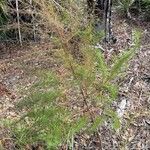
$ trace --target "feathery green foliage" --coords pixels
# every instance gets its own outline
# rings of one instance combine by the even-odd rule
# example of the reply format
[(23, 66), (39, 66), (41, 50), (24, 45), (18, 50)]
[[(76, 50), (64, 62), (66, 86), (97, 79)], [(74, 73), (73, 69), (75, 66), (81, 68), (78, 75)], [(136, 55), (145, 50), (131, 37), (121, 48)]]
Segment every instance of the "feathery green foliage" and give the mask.
[(121, 9), (122, 7), (125, 11), (130, 8), (130, 7), (134, 2), (134, 0), (120, 0), (119, 2)]
[(120, 0), (115, 3), (117, 3), (117, 7), (120, 12), (121, 16), (122, 14), (125, 15), (127, 16), (125, 17), (131, 17), (130, 12), (132, 12), (136, 14), (137, 15), (141, 15), (143, 19), (149, 21), (150, 19), (149, 20), (149, 15), (148, 15), (150, 11), (150, 1), (148, 0)]
[[(103, 53), (91, 46), (95, 43), (94, 38), (96, 36), (92, 29), (81, 29), (81, 34), (76, 33), (70, 29), (68, 34), (61, 28), (59, 28), (62, 22), (58, 25), (59, 19), (55, 18), (53, 25), (57, 30), (55, 30), (56, 36), (60, 42), (60, 59), (67, 72), (63, 77), (57, 73), (52, 73), (48, 71), (41, 71), (39, 75), (39, 80), (30, 90), (30, 94), (22, 101), (17, 105), (20, 109), (25, 111), (24, 115), (20, 119), (13, 128), (16, 139), (16, 143), (20, 149), (25, 147), (27, 145), (31, 145), (40, 142), (49, 150), (56, 149), (62, 144), (65, 143), (73, 137), (76, 133), (92, 131), (94, 132), (102, 125), (106, 122), (111, 122), (111, 125), (114, 130), (120, 128), (120, 121), (115, 110), (110, 107), (115, 99), (116, 100), (118, 93), (118, 85), (113, 83), (114, 79), (118, 78), (126, 62), (128, 62), (139, 45), (139, 34), (135, 32), (134, 39), (135, 39), (133, 47), (117, 58), (113, 64), (108, 65), (105, 61)], [(78, 58), (74, 58), (72, 52), (76, 51), (82, 55), (82, 60), (77, 61)], [(71, 42), (69, 40), (74, 36), (80, 34), (80, 40)], [(77, 109), (73, 107), (76, 103), (83, 104), (79, 106), (77, 104)], [(73, 42), (77, 45), (75, 48)], [(80, 27), (76, 30), (79, 31)]]
[[(117, 99), (118, 90), (117, 86), (112, 83), (113, 79), (115, 79), (121, 71), (121, 69), (124, 65), (131, 57), (133, 53), (133, 49), (120, 56), (111, 68), (106, 64), (102, 53), (98, 53), (96, 48), (94, 51), (95, 56), (93, 55), (95, 62), (89, 62), (93, 65), (91, 67), (84, 64), (76, 64), (76, 61), (74, 60), (76, 65), (71, 68), (70, 72), (74, 78), (73, 79), (75, 84), (70, 80), (65, 81), (65, 77), (63, 83), (56, 74), (44, 71), (39, 81), (33, 86), (31, 90), (31, 94), (24, 100), (19, 103), (18, 108), (27, 110), (27, 112), (15, 126), (15, 136), (17, 140), (17, 145), (20, 147), (24, 146), (27, 144), (31, 144), (35, 143), (39, 141), (45, 143), (48, 149), (52, 149), (58, 147), (61, 143), (65, 142), (77, 133), (83, 130), (88, 131), (96, 131), (96, 129), (106, 121), (111, 120), (113, 129), (118, 129), (121, 125), (116, 113), (111, 107), (112, 102)], [(88, 106), (94, 100), (97, 104), (93, 106), (99, 109), (103, 108), (103, 114), (99, 115), (94, 114), (91, 116), (89, 111), (89, 114), (83, 114), (79, 117), (73, 119), (73, 116), (78, 112), (72, 110), (64, 103), (69, 100), (63, 100), (63, 90), (62, 86), (68, 87), (69, 81), (71, 86), (69, 86), (70, 89), (73, 85), (79, 87), (76, 92), (81, 91), (81, 101), (88, 103)], [(85, 92), (85, 90), (89, 94), (88, 98)], [(100, 74), (100, 78), (97, 78), (97, 74)], [(93, 120), (91, 124), (91, 117), (93, 117)], [(89, 58), (92, 56), (90, 54)], [(91, 105), (90, 107), (86, 109), (90, 109)], [(139, 39), (139, 37), (136, 38)]]
[(6, 1), (2, 0), (0, 0), (0, 39), (6, 36), (5, 31), (5, 30), (1, 29), (5, 27), (4, 26), (7, 22), (7, 16), (6, 5)]
[(7, 19), (6, 5), (6, 4), (4, 0), (0, 0), (0, 26), (4, 24), (5, 24), (5, 23)]

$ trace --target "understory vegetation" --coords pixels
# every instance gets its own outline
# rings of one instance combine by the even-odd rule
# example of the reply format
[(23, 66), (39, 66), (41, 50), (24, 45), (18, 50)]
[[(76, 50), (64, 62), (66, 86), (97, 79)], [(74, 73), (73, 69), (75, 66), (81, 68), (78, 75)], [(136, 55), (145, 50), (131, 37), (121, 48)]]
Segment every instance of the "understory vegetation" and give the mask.
[[(13, 133), (16, 140), (16, 145), (20, 148), (24, 147), (28, 144), (40, 142), (45, 145), (47, 149), (55, 149), (63, 143), (67, 142), (69, 147), (74, 147), (70, 144), (68, 144), (73, 142), (73, 138), (77, 133), (86, 132), (94, 132), (99, 139), (100, 140), (99, 134), (98, 130), (100, 126), (109, 121), (112, 129), (117, 131), (121, 126), (120, 120), (115, 110), (113, 109), (112, 104), (117, 98), (118, 94), (118, 85), (113, 82), (116, 78), (120, 76), (122, 72), (125, 68), (125, 64), (131, 59), (135, 51), (139, 45), (138, 41), (139, 37), (136, 32), (136, 39), (134, 46), (116, 58), (108, 66), (106, 62), (103, 55), (99, 50), (89, 47), (90, 45), (85, 44), (84, 46), (82, 42), (83, 49), (82, 54), (84, 60), (80, 63), (73, 59), (71, 55), (67, 51), (66, 53), (67, 47), (62, 46), (63, 48), (61, 52), (63, 62), (66, 66), (66, 71), (63, 77), (59, 76), (53, 72), (46, 71), (42, 71), (42, 73), (39, 73), (39, 80), (30, 90), (29, 96), (24, 99), (17, 106), (21, 111), (26, 110), (27, 112), (22, 116), (20, 120), (14, 123)], [(71, 98), (67, 96), (67, 91), (71, 91), (69, 90), (73, 90), (75, 97), (71, 99)], [(73, 104), (70, 103), (80, 103), (78, 107), (74, 108)], [(81, 107), (83, 109), (78, 109)]]
[[(17, 28), (7, 28), (9, 23), (13, 23), (13, 14), (10, 15), (7, 11), (8, 6), (4, 1), (0, 1), (0, 40), (10, 38), (14, 38), (21, 43), (28, 38), (32, 40), (39, 39), (40, 35), (41, 35), (48, 39), (56, 49), (55, 55), (59, 61), (59, 63), (63, 68), (60, 73), (59, 71), (50, 69), (33, 70), (36, 80), (32, 86), (28, 89), (23, 91), (24, 95), (19, 102), (15, 105), (15, 109), (21, 114), (19, 119), (12, 121), (8, 126), (12, 138), (15, 145), (16, 150), (34, 149), (37, 145), (37, 149), (52, 150), (61, 149), (65, 145), (68, 150), (74, 150), (74, 140), (77, 135), (82, 135), (83, 133), (92, 134), (98, 139), (99, 149), (102, 149), (102, 142), (100, 128), (103, 126), (107, 126), (115, 133), (119, 133), (122, 128), (122, 121), (115, 107), (113, 107), (114, 102), (118, 100), (119, 86), (118, 80), (124, 79), (129, 64), (139, 49), (141, 42), (141, 31), (138, 29), (132, 29), (132, 39), (130, 45), (120, 53), (113, 54), (110, 59), (107, 59), (107, 53), (100, 48), (97, 48), (97, 43), (100, 43), (105, 38), (104, 27), (98, 32), (95, 26), (97, 19), (88, 17), (88, 14), (84, 6), (84, 2), (65, 0), (63, 2), (59, 1), (37, 0), (30, 3), (32, 10), (34, 6), (35, 14), (30, 11), (31, 15), (23, 19), (23, 14), (19, 14), (23, 21), (16, 20)], [(141, 11), (146, 20), (149, 20), (150, 4), (149, 0), (136, 1), (132, 0), (120, 0), (115, 2), (113, 7), (123, 15), (131, 20), (134, 10)], [(25, 24), (33, 31), (24, 28)], [(24, 6), (22, 2), (18, 1), (20, 6)], [(40, 17), (40, 24), (37, 20), (35, 20)], [(28, 26), (25, 22), (29, 22)], [(111, 43), (104, 43), (109, 45)]]
[[(43, 8), (40, 6), (42, 2), (33, 0), (28, 1), (24, 1), (14, 0), (10, 1), (6, 0), (1, 0), (0, 3), (0, 37), (1, 41), (16, 41), (21, 43), (24, 41), (28, 41), (32, 40), (35, 41), (44, 40), (51, 36), (51, 30), (46, 23), (41, 11)], [(148, 21), (150, 20), (149, 16), (150, 10), (150, 1), (148, 0), (116, 0), (113, 2), (113, 6), (114, 10), (118, 11), (119, 14), (126, 18), (130, 19), (138, 16), (140, 19), (141, 17), (144, 22), (144, 20)], [(80, 17), (84, 15), (86, 16), (85, 11), (86, 13), (87, 6), (86, 2), (82, 1), (75, 1), (73, 2), (68, 0), (68, 1), (61, 2), (58, 0), (54, 1), (52, 0), (51, 3), (56, 5), (55, 9), (61, 13), (63, 14), (58, 14), (62, 17), (63, 15), (63, 21), (69, 15), (79, 15)], [(74, 11), (79, 11), (74, 14), (76, 12), (72, 12), (74, 8), (72, 7), (79, 7)], [(92, 8), (93, 10), (94, 6), (92, 3)], [(17, 6), (16, 3), (17, 1), (18, 1)], [(85, 20), (81, 22), (84, 23)], [(68, 6), (71, 5), (73, 6)], [(43, 12), (46, 13), (48, 12)]]

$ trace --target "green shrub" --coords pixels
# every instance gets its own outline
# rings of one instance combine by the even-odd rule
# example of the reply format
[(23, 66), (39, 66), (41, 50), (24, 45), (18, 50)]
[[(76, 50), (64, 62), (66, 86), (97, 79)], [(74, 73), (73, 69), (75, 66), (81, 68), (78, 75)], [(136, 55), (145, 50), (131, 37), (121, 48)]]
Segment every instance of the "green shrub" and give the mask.
[(141, 9), (144, 14), (144, 19), (148, 21), (150, 21), (150, 14), (149, 16), (150, 12), (150, 0), (143, 0), (141, 3)]
[(118, 0), (120, 1), (116, 2), (117, 8), (121, 14), (129, 18), (131, 18), (131, 16), (130, 12), (131, 12), (137, 15), (141, 15), (146, 19), (144, 20), (149, 20), (150, 6), (150, 0)]
[(1, 0), (0, 1), (0, 26), (6, 23), (7, 17), (6, 6), (5, 1)]
[[(59, 44), (59, 50), (56, 56), (59, 56), (65, 70), (65, 74), (62, 75), (56, 72), (52, 72), (45, 70), (41, 70), (37, 75), (39, 80), (30, 90), (30, 94), (16, 106), (24, 113), (19, 121), (15, 122), (12, 128), (16, 143), (19, 149), (25, 148), (28, 145), (32, 145), (37, 143), (41, 143), (47, 147), (45, 149), (53, 150), (51, 149), (57, 149), (61, 144), (69, 142), (75, 134), (83, 132), (97, 132), (97, 129), (107, 121), (109, 121), (113, 130), (120, 128), (120, 121), (115, 111), (112, 107), (112, 103), (117, 99), (118, 93), (118, 87), (117, 83), (114, 83), (114, 79), (118, 78), (121, 72), (125, 69), (125, 65), (132, 57), (135, 51), (139, 46), (139, 33), (135, 31), (134, 39), (135, 39), (133, 47), (123, 53), (108, 65), (103, 54), (99, 49), (95, 49), (92, 45), (95, 44), (96, 34), (91, 26), (92, 25), (86, 25), (85, 29), (80, 30), (80, 25), (78, 26), (75, 20), (71, 18), (71, 27), (69, 23), (68, 28), (72, 27), (67, 34), (61, 21), (59, 21), (53, 13), (51, 8), (51, 16), (47, 17), (55, 30), (55, 39)], [(82, 60), (79, 58), (74, 58), (72, 52), (76, 51), (81, 54)], [(78, 41), (69, 41), (72, 39), (77, 39), (73, 37), (79, 37)], [(46, 12), (46, 7), (44, 7), (44, 8)]]
[[(75, 61), (70, 54), (61, 52), (61, 54), (66, 66), (68, 74), (66, 78), (62, 78), (57, 74), (46, 71), (42, 71), (40, 74), (40, 79), (30, 90), (31, 94), (18, 104), (17, 106), (20, 110), (24, 110), (26, 112), (19, 121), (15, 125), (13, 129), (14, 133), (13, 133), (16, 139), (16, 143), (18, 147), (23, 148), (28, 144), (29, 145), (40, 142), (44, 143), (48, 149), (55, 149), (61, 144), (66, 142), (72, 138), (75, 134), (82, 131), (87, 132), (95, 131), (106, 121), (111, 120), (112, 129), (116, 129), (120, 128), (120, 121), (115, 111), (111, 106), (112, 102), (117, 99), (118, 89), (117, 84), (113, 83), (113, 80), (117, 78), (125, 64), (133, 55), (135, 50), (138, 46), (137, 42), (139, 37), (137, 36), (137, 40), (134, 47), (127, 51), (122, 54), (109, 67), (106, 63), (103, 54), (99, 50), (86, 47), (84, 50), (86, 56), (84, 62), (85, 63), (80, 64)], [(67, 98), (65, 91), (68, 91), (73, 89), (76, 96), (71, 98), (75, 101), (77, 100), (82, 103), (86, 109), (85, 113), (81, 113), (80, 111), (72, 109), (72, 106), (70, 98)], [(99, 112), (92, 112), (93, 108)], [(80, 97), (79, 101), (77, 97)], [(83, 110), (82, 106), (80, 109)]]
[(134, 2), (134, 0), (119, 0), (118, 3), (118, 9), (120, 12), (122, 14), (129, 18), (131, 18), (130, 11), (129, 11), (131, 7)]
[(7, 17), (6, 4), (4, 0), (0, 0), (0, 39), (5, 37), (6, 36), (5, 33), (4, 29), (4, 25), (6, 25), (7, 21)]

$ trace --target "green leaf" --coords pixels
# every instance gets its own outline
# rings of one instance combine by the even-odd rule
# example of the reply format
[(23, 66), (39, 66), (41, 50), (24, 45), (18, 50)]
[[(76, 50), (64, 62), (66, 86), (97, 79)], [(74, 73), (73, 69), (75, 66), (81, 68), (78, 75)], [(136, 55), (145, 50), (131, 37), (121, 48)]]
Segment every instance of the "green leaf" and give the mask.
[(117, 116), (113, 118), (113, 124), (112, 125), (113, 129), (117, 130), (118, 129), (122, 126), (121, 125), (120, 120)]
[(107, 114), (110, 118), (111, 117), (112, 124), (112, 128), (115, 130), (119, 129), (121, 126), (120, 118), (118, 117), (117, 113), (110, 108), (109, 107), (106, 111), (106, 116)]
[(104, 79), (105, 78), (108, 76), (108, 67), (106, 63), (105, 62), (104, 56), (103, 56), (102, 52), (98, 51), (96, 51), (96, 55), (95, 58), (96, 56), (96, 61), (98, 64), (98, 69), (102, 75)]
[(90, 128), (89, 130), (92, 131), (96, 131), (98, 127), (104, 123), (106, 119), (107, 118), (103, 116), (99, 116), (95, 118), (94, 122)]
[(110, 71), (110, 74), (107, 80), (109, 80), (109, 81), (113, 79), (118, 76), (118, 75), (121, 71), (121, 70), (128, 61), (132, 58), (135, 53), (135, 52), (140, 46), (140, 42), (141, 32), (137, 30), (134, 30), (133, 33), (133, 42), (134, 40), (133, 45), (127, 52), (125, 52), (120, 56), (116, 59), (116, 61), (113, 65), (113, 66)]
[(109, 94), (111, 99), (112, 98), (114, 100), (117, 98), (118, 94), (118, 87), (117, 86), (113, 84), (107, 84), (109, 83), (103, 85), (105, 86), (103, 86), (104, 90), (106, 90)]
[(27, 97), (18, 103), (16, 106), (18, 109), (28, 108), (32, 108), (35, 104), (36, 106), (39, 105), (43, 106), (43, 104), (47, 105), (51, 105), (53, 101), (54, 102), (59, 95), (60, 97), (60, 92), (58, 91), (54, 91), (42, 92), (38, 92), (38, 90), (36, 94), (36, 92), (34, 93), (32, 93)]
[(75, 80), (79, 81), (78, 82), (78, 84), (82, 82), (82, 81), (86, 81), (87, 85), (88, 86), (92, 84), (95, 79), (95, 76), (93, 72), (91, 72), (93, 71), (87, 68), (85, 68), (87, 67), (83, 65), (79, 65), (75, 68), (77, 69), (74, 69), (75, 76)]
[(88, 118), (86, 117), (80, 117), (80, 118), (75, 121), (77, 122), (73, 122), (70, 133), (72, 134), (70, 135), (72, 135), (78, 132), (85, 127), (86, 127), (88, 120)]
[(124, 64), (128, 62), (128, 60), (132, 57), (133, 53), (133, 51), (130, 51), (126, 52), (116, 60), (116, 61), (113, 65), (113, 66), (110, 71), (110, 74), (108, 78), (109, 81), (112, 80), (118, 76), (118, 75), (121, 71), (122, 67), (124, 67)]
[(38, 73), (38, 78), (39, 76), (40, 80), (32, 86), (32, 88), (44, 88), (48, 86), (57, 86), (59, 83), (58, 79), (55, 73), (47, 71), (43, 71), (43, 70), (39, 72)]

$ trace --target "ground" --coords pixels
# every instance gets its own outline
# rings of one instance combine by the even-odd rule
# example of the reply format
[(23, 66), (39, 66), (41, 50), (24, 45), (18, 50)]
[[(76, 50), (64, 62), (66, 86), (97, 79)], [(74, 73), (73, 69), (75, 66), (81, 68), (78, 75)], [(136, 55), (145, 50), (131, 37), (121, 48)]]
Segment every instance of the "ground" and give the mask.
[[(114, 107), (116, 107), (117, 111), (123, 113), (123, 116), (121, 116), (122, 124), (122, 130), (114, 133), (106, 127), (101, 127), (101, 132), (102, 146), (104, 150), (112, 149), (116, 150), (127, 149), (147, 150), (150, 149), (150, 23), (146, 22), (142, 22), (136, 21), (130, 23), (123, 19), (118, 19), (114, 18), (114, 23), (113, 27), (114, 33), (117, 39), (117, 43), (113, 45), (109, 46), (101, 45), (105, 49), (111, 49), (107, 54), (108, 58), (113, 53), (119, 53), (130, 46), (132, 38), (132, 29), (136, 27), (142, 31), (141, 46), (132, 60), (129, 65), (129, 68), (126, 72), (124, 79), (117, 81), (120, 85), (119, 94), (118, 100), (114, 103)], [(19, 101), (22, 97), (26, 95), (25, 91), (35, 82), (37, 78), (34, 74), (34, 71), (42, 69), (56, 70), (62, 72), (64, 67), (59, 63), (57, 57), (53, 54), (58, 50), (49, 43), (45, 42), (46, 43), (26, 43), (22, 46), (14, 44), (7, 45), (3, 43), (0, 46), (0, 116), (1, 120), (8, 119), (16, 119), (21, 115), (14, 108), (15, 103)], [(97, 138), (93, 135), (88, 135), (85, 134), (81, 135), (77, 135), (75, 139), (75, 150), (92, 150), (99, 149), (97, 143)], [(4, 146), (6, 150), (15, 150), (13, 142), (13, 139), (11, 139), (8, 129), (4, 127), (1, 122), (0, 127), (0, 148)], [(124, 124), (128, 124), (128, 126), (124, 126)]]

